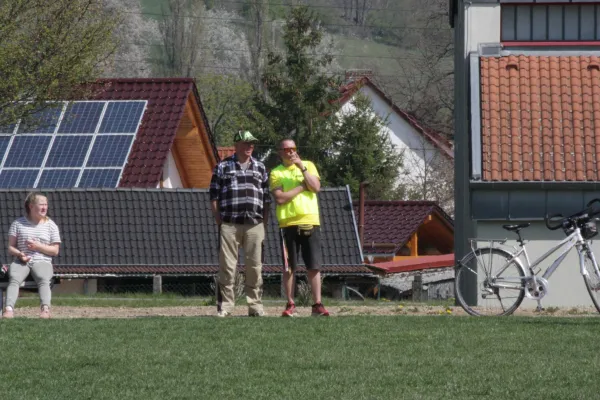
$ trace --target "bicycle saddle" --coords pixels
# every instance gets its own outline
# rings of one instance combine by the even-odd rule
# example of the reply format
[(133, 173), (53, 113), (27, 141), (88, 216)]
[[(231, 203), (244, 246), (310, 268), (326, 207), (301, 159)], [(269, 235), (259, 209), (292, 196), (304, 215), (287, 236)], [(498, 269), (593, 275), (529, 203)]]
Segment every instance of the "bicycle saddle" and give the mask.
[(528, 222), (529, 223), (524, 223), (516, 225), (502, 225), (503, 228), (509, 231), (513, 231), (517, 232), (522, 229), (530, 226), (532, 224)]

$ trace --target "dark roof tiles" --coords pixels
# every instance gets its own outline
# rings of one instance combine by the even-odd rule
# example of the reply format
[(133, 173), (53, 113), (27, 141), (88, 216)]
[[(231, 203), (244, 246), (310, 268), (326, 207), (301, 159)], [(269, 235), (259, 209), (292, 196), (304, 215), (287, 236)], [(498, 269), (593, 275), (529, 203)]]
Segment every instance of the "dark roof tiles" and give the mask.
[[(49, 214), (60, 228), (63, 242), (59, 256), (54, 259), (56, 274), (72, 274), (79, 270), (94, 275), (106, 270), (112, 273), (151, 273), (158, 268), (167, 268), (166, 273), (174, 271), (202, 271), (203, 266), (218, 266), (218, 231), (211, 212), (207, 189), (107, 189), (101, 190), (57, 189), (46, 191), (50, 206)], [(349, 194), (346, 188), (338, 189), (325, 188), (319, 194), (321, 217), (323, 264), (330, 273), (365, 273), (369, 270), (363, 264)], [(27, 192), (18, 190), (0, 190), (0, 226), (7, 242), (6, 235), (11, 222), (22, 213), (22, 204)], [(282, 253), (279, 231), (277, 227), (273, 206), (268, 228), (264, 260), (265, 266), (281, 273)], [(8, 260), (6, 249), (3, 245), (0, 249), (0, 259)]]
[[(435, 202), (429, 201), (365, 201), (364, 234), (363, 252), (368, 253), (394, 254), (406, 244), (429, 215), (437, 213), (449, 223), (453, 224), (452, 220)], [(354, 210), (358, 222), (359, 216), (358, 202), (354, 202)]]

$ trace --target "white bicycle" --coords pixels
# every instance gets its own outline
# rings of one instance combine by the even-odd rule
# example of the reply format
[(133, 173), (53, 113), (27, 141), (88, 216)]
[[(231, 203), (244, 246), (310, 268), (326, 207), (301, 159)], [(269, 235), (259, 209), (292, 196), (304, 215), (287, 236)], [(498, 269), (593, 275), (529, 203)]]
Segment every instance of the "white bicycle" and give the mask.
[[(594, 203), (600, 203), (600, 199), (594, 199), (587, 204), (585, 209), (569, 217), (564, 217), (560, 214), (545, 217), (546, 226), (551, 230), (563, 229), (567, 237), (531, 263), (520, 231), (531, 224), (525, 223), (514, 225), (503, 225), (503, 228), (517, 234), (520, 247), (514, 246), (512, 251), (497, 246), (504, 244), (508, 240), (471, 239), (471, 251), (460, 260), (457, 266), (455, 278), (455, 292), (457, 300), (467, 313), (477, 316), (493, 315), (500, 316), (512, 314), (520, 305), (525, 297), (538, 301), (537, 309), (542, 311), (541, 300), (549, 291), (548, 280), (574, 246), (577, 249), (582, 277), (595, 307), (600, 313), (600, 271), (594, 254), (588, 241), (598, 234), (595, 215), (600, 214), (600, 208), (593, 208)], [(560, 251), (559, 255), (540, 277), (541, 268), (539, 264), (551, 255)], [(477, 242), (488, 242), (487, 246), (477, 248)]]

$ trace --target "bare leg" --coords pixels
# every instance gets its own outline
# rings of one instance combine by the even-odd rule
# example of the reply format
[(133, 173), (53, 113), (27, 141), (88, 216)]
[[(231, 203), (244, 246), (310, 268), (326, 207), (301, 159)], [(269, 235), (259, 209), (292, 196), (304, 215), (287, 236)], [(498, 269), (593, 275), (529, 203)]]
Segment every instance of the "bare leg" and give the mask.
[(315, 304), (321, 303), (321, 278), (319, 270), (307, 270), (308, 276), (310, 282), (313, 300)]
[(293, 291), (294, 276), (293, 272), (291, 270), (287, 270), (283, 272), (283, 280), (287, 298), (288, 303), (294, 303), (294, 289)]

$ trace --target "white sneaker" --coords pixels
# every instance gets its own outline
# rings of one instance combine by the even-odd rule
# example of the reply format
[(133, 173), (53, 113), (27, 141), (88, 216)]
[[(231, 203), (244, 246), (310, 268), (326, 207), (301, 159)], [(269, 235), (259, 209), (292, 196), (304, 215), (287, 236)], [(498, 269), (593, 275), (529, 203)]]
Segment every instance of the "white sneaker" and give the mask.
[(226, 317), (231, 316), (231, 313), (223, 310), (220, 311), (219, 310), (216, 316), (219, 317), (223, 318)]
[(249, 311), (248, 314), (249, 317), (261, 317), (266, 316), (266, 312), (265, 314), (264, 310), (259, 310), (261, 311)]
[(41, 307), (40, 318), (44, 319), (48, 319), (51, 318), (50, 309), (48, 305), (44, 305)]
[(2, 312), (2, 317), (7, 319), (14, 318), (14, 310), (11, 308), (13, 307), (6, 307), (3, 313)]

